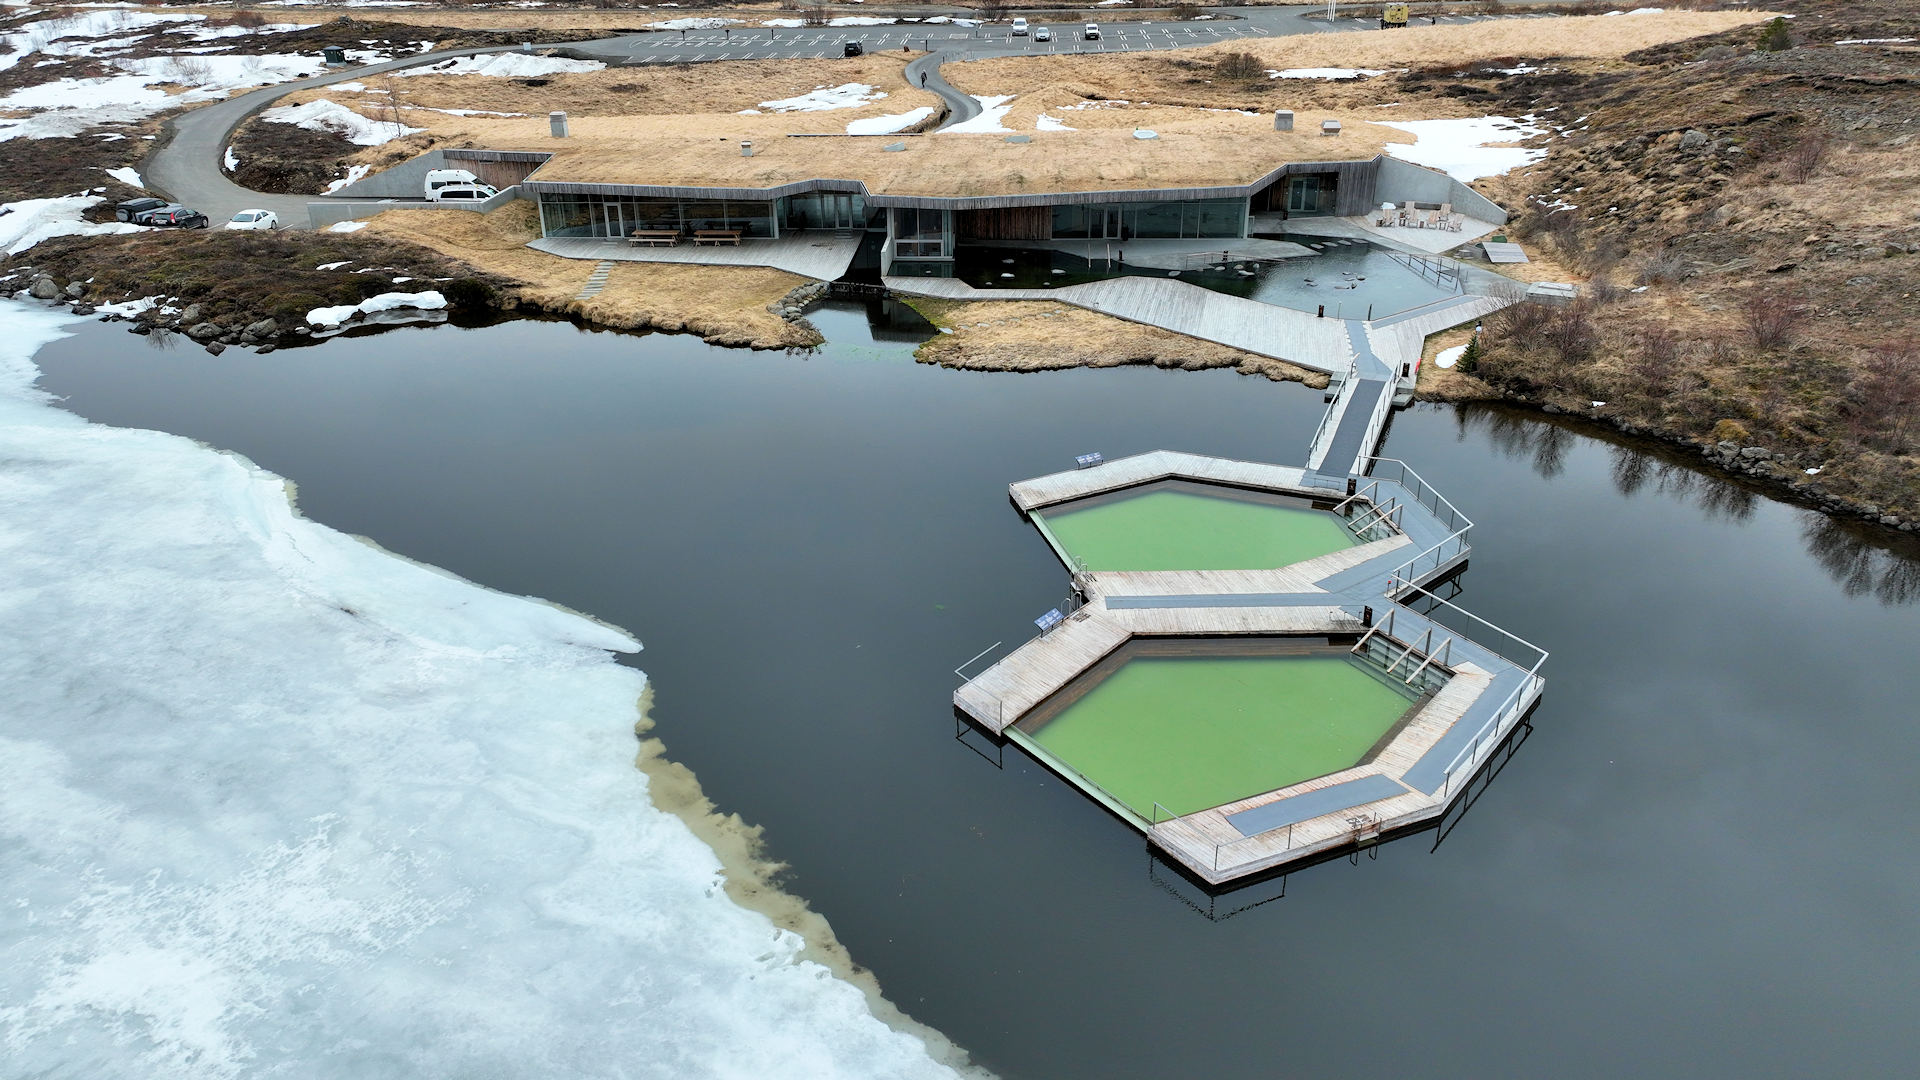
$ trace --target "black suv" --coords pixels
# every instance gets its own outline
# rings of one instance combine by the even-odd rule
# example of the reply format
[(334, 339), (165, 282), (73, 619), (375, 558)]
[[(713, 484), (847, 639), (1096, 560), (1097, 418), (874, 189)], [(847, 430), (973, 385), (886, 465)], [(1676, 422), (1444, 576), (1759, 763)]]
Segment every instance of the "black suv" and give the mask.
[(158, 208), (137, 212), (131, 220), (136, 224), (158, 227), (172, 227), (190, 229), (205, 229), (209, 227), (209, 220), (206, 215), (178, 204), (163, 204)]
[(143, 197), (121, 202), (116, 206), (115, 213), (116, 220), (123, 222), (133, 222), (138, 215), (163, 208), (168, 204), (163, 200), (150, 197)]
[(864, 55), (864, 48), (862, 42), (849, 40), (844, 43), (843, 52), (845, 57), (856, 57)]

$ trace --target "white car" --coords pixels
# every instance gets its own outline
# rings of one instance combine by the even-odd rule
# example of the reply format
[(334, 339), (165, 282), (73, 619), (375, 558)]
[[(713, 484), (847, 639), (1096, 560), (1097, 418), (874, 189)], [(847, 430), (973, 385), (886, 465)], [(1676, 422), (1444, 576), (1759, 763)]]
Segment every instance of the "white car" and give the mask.
[(1011, 36), (1028, 36), (1029, 28), (1028, 20), (1023, 17), (1015, 17), (1011, 23)]
[(426, 192), (426, 200), (430, 202), (467, 202), (482, 201), (492, 198), (499, 193), (490, 185), (478, 183), (450, 183)]
[(1032, 39), (1036, 42), (1050, 42), (1054, 39), (1050, 28), (1042, 26), (1034, 29), (1032, 33)]
[(236, 214), (224, 227), (230, 230), (273, 230), (279, 227), (277, 215), (271, 211), (260, 209), (246, 209)]
[(1101, 40), (1101, 32), (1097, 23), (1089, 22), (1084, 25), (1083, 32), (1083, 40)]

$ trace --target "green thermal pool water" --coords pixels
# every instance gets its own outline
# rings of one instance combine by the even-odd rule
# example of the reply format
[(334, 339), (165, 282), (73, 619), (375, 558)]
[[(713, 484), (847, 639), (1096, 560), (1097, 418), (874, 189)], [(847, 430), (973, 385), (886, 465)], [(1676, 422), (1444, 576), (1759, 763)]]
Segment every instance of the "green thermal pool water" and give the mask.
[(1178, 816), (1355, 766), (1412, 706), (1414, 701), (1337, 652), (1325, 655), (1132, 657), (1072, 704), (1029, 734), (1039, 745), (1140, 815), (1152, 819), (1154, 801)]
[(1296, 500), (1190, 485), (1167, 484), (1129, 491), (1035, 513), (1057, 546), (1081, 560), (1089, 570), (1208, 570), (1276, 568), (1327, 554), (1356, 544), (1338, 517)]

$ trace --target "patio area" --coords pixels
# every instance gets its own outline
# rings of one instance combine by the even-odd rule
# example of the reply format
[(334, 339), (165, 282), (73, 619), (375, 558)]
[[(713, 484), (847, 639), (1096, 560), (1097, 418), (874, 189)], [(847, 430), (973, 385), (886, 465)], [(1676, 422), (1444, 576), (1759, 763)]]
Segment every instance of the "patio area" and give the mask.
[(803, 231), (772, 238), (744, 238), (737, 244), (695, 244), (688, 240), (672, 246), (646, 246), (631, 244), (622, 238), (586, 237), (546, 237), (529, 242), (530, 248), (561, 257), (594, 261), (671, 263), (699, 265), (768, 267), (823, 281), (834, 281), (845, 274), (860, 246), (862, 234)]
[(1365, 239), (1404, 250), (1428, 254), (1451, 252), (1499, 230), (1502, 226), (1456, 213), (1454, 217), (1462, 226), (1457, 230), (1394, 226), (1382, 227), (1375, 225), (1371, 217), (1304, 217), (1285, 220), (1259, 215), (1255, 223), (1256, 231)]

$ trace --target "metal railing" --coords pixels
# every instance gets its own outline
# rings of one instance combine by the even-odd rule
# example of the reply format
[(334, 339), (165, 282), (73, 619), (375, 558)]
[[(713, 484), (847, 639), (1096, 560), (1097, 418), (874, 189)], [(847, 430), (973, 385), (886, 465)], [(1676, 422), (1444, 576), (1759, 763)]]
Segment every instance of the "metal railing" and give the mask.
[[(1511, 721), (1524, 713), (1544, 682), (1539, 676), (1539, 671), (1550, 655), (1548, 651), (1414, 583), (1396, 577), (1388, 585), (1394, 596), (1406, 591), (1417, 592), (1536, 654), (1536, 658), (1526, 670), (1524, 679), (1514, 687), (1475, 734), (1472, 742), (1458, 753), (1445, 770), (1441, 798), (1450, 798), (1452, 782), (1459, 777), (1471, 777), (1488, 754), (1498, 745)], [(1478, 646), (1517, 668), (1521, 666), (1519, 661), (1476, 641)]]
[(1334, 400), (1329, 404), (1308, 443), (1307, 461), (1311, 462), (1321, 451), (1322, 440), (1331, 436), (1336, 416), (1344, 412), (1344, 404), (1351, 396), (1357, 381), (1357, 359), (1350, 360), (1349, 366), (1335, 394)]

